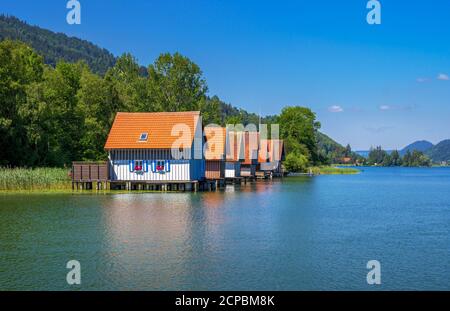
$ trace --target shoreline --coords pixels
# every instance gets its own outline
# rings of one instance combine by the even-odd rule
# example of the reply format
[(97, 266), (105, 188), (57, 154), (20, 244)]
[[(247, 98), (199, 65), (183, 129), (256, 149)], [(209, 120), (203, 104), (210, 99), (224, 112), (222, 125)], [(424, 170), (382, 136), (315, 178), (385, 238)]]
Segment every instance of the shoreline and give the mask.
[[(83, 195), (88, 194), (94, 194), (103, 195), (116, 194), (139, 193), (162, 193), (161, 191), (151, 190), (138, 190), (134, 191), (120, 190), (88, 190), (76, 191), (71, 189), (71, 181), (67, 181), (65, 185), (62, 186), (59, 182), (56, 187), (52, 189), (51, 185), (44, 188), (39, 187), (28, 189), (0, 189), (0, 195), (26, 194), (40, 194), (44, 195), (63, 194)], [(336, 175), (357, 175), (363, 173), (365, 168), (420, 168), (427, 169), (446, 168), (450, 169), (450, 166), (413, 167), (394, 167), (372, 166), (361, 166), (339, 165), (327, 166), (313, 167), (309, 168), (309, 172), (297, 173), (290, 173), (285, 178), (307, 176), (313, 177), (313, 176)], [(166, 193), (181, 193), (178, 191), (163, 191)], [(255, 182), (261, 182), (260, 180)]]

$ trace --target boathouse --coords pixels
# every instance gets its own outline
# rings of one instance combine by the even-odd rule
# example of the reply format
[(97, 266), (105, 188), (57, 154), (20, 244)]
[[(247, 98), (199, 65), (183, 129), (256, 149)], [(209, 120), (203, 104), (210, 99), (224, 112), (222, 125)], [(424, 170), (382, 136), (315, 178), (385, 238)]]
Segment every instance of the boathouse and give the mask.
[(186, 182), (185, 186), (203, 180), (205, 176), (205, 161), (203, 155), (203, 146), (202, 123), (200, 111), (189, 112), (117, 113), (105, 145), (105, 149), (108, 153), (109, 178), (111, 183), (125, 184), (127, 189), (133, 184), (145, 188), (145, 184), (178, 184)]
[(204, 128), (205, 144), (205, 149), (204, 154), (206, 167), (205, 170), (205, 175), (206, 179), (211, 180), (221, 180), (225, 178), (225, 159), (226, 137), (226, 128), (218, 126), (208, 126)]
[(244, 154), (243, 161), (241, 165), (241, 177), (247, 177), (251, 178), (255, 177), (256, 170), (258, 163), (259, 138), (259, 133), (255, 131), (247, 131), (243, 133), (243, 138), (242, 145)]
[(261, 146), (266, 146), (263, 148), (267, 148), (267, 158), (262, 155), (259, 158), (259, 171), (264, 173), (265, 175), (276, 176), (282, 176), (283, 174), (282, 163), (285, 159), (285, 153), (284, 144), (283, 140), (277, 139), (268, 139), (270, 140), (261, 141)]
[(241, 163), (243, 160), (242, 136), (242, 132), (238, 132), (233, 130), (226, 129), (226, 138), (225, 161), (225, 175), (226, 179), (239, 179), (241, 176)]

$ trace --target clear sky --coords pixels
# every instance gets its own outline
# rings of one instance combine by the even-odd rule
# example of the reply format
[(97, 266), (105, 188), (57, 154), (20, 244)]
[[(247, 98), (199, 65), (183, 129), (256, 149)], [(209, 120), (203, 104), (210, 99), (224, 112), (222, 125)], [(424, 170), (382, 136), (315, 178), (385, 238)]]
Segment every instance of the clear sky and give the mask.
[(366, 21), (366, 0), (325, 1), (275, 1), (161, 0), (133, 1), (79, 0), (82, 6), (82, 25), (68, 25), (66, 21), (66, 1), (0, 0), (0, 12), (16, 16), (32, 24), (92, 41), (116, 55), (131, 51), (142, 65), (148, 65), (162, 52), (179, 52), (195, 61), (202, 69), (208, 83), (210, 95), (218, 95), (222, 100), (256, 113), (269, 114), (279, 113), (284, 105), (306, 105), (315, 111), (322, 126), (322, 131), (343, 144), (350, 143), (354, 150), (367, 149), (371, 146), (380, 145), (387, 149), (400, 148), (415, 140), (426, 139), (436, 143), (450, 136), (450, 0), (421, 1), (381, 0), (382, 25), (369, 25)]

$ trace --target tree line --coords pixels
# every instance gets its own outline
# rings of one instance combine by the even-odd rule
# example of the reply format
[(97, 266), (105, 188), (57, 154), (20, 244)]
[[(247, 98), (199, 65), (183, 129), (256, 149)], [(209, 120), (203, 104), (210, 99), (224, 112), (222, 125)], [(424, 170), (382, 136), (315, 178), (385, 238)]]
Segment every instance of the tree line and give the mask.
[(406, 152), (403, 157), (399, 154), (398, 150), (394, 150), (389, 154), (387, 151), (383, 150), (381, 146), (375, 148), (371, 148), (368, 156), (367, 163), (368, 165), (377, 166), (394, 166), (417, 167), (428, 167), (432, 165), (432, 160), (422, 152), (415, 150)]

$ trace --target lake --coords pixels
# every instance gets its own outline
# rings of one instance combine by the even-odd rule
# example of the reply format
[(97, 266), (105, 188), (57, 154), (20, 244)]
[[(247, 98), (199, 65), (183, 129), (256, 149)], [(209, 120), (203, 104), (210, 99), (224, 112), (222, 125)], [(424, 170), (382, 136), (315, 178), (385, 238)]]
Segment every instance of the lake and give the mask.
[[(0, 194), (0, 290), (286, 290), (450, 290), (450, 168), (364, 168), (359, 175), (335, 175), (311, 177), (293, 177), (238, 186), (228, 186), (224, 191), (197, 193), (63, 194)], [(66, 263), (73, 258), (81, 263), (81, 286), (69, 286), (66, 282)], [(381, 264), (381, 285), (368, 285), (366, 281), (368, 260), (378, 260)]]

